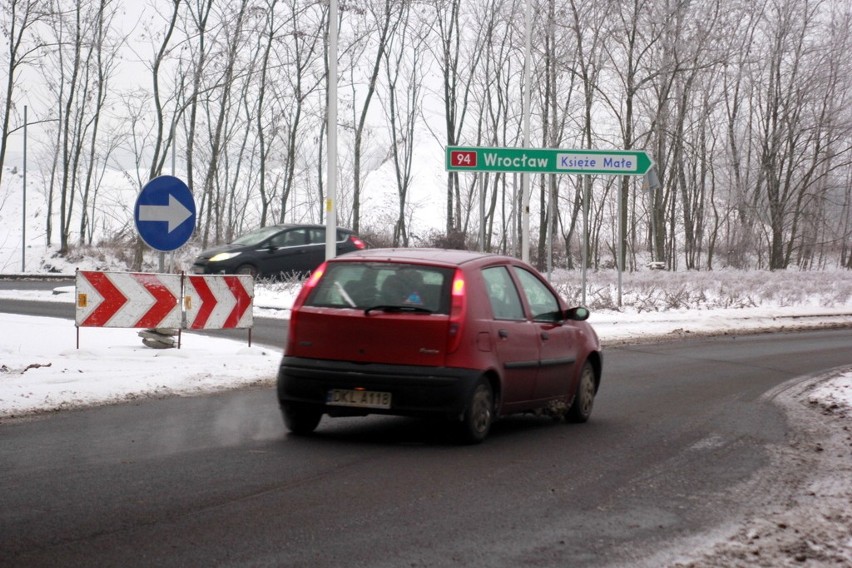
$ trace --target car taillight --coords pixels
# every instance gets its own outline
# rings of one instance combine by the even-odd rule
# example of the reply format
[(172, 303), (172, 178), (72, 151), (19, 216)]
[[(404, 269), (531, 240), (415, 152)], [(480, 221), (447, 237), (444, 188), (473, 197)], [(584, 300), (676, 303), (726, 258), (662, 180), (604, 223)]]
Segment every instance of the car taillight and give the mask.
[(366, 248), (366, 243), (358, 237), (353, 235), (349, 235), (349, 241), (354, 245), (356, 249), (360, 250)]
[(296, 335), (295, 331), (296, 327), (296, 321), (298, 317), (298, 312), (311, 292), (313, 290), (325, 271), (326, 264), (325, 262), (312, 272), (310, 276), (302, 287), (293, 304), (291, 310), (288, 337), (285, 353), (290, 352), (292, 347), (295, 345)]
[(447, 352), (451, 353), (458, 349), (462, 340), (464, 319), (466, 310), (466, 288), (464, 278), (461, 270), (457, 269), (452, 282), (449, 332)]

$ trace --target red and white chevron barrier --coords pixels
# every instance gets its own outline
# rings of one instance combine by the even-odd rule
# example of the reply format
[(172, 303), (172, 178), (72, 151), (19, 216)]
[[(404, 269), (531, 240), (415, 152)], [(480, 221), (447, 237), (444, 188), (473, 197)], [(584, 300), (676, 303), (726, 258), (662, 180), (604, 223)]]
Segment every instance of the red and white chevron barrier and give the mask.
[(208, 329), (251, 328), (253, 324), (252, 308), (255, 284), (251, 276), (235, 275), (186, 276), (182, 274), (166, 274), (78, 271), (76, 279), (76, 327), (87, 327)]
[(111, 272), (78, 271), (76, 279), (76, 323), (77, 327), (176, 328), (181, 326), (182, 315), (178, 299), (181, 295), (181, 275), (169, 274), (127, 273)]
[(250, 328), (253, 324), (252, 304), (254, 279), (249, 275), (192, 275), (186, 277), (184, 292), (185, 329), (215, 329)]

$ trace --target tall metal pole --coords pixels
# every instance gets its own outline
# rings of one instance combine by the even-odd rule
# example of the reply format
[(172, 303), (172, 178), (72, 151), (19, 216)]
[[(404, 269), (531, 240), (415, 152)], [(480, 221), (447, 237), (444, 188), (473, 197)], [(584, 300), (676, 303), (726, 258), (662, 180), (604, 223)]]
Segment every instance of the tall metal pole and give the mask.
[(326, 249), (325, 258), (330, 259), (336, 257), (336, 204), (337, 182), (337, 112), (338, 108), (337, 93), (338, 7), (338, 0), (330, 0), (329, 9), (328, 43), (327, 114), (327, 136), (328, 140), (327, 159), (327, 180), (328, 192), (325, 205), (326, 219)]
[(484, 180), (486, 176), (482, 172), (478, 176), (479, 198), (480, 228), (480, 245), (479, 250), (483, 252), (485, 251), (486, 232), (485, 219), (485, 191)]
[(28, 108), (26, 104), (24, 107), (24, 129), (23, 152), (23, 191), (22, 214), (22, 240), (21, 263), (21, 272), (26, 272), (25, 263), (26, 237), (27, 211), (26, 207), (27, 173), (27, 136)]
[(616, 263), (617, 267), (617, 304), (619, 308), (622, 306), (622, 279), (624, 268), (624, 260), (626, 255), (625, 251), (624, 242), (625, 233), (626, 229), (623, 220), (624, 204), (621, 197), (621, 192), (617, 192), (618, 198), (618, 245), (617, 250), (618, 258)]
[(583, 236), (582, 245), (583, 247), (581, 256), (582, 260), (582, 290), (581, 301), (582, 305), (586, 306), (587, 274), (587, 269), (589, 262), (589, 216), (590, 184), (583, 178)]
[[(176, 130), (173, 130), (171, 145), (171, 172), (172, 176), (177, 177), (176, 168)], [(165, 253), (160, 251), (159, 270), (160, 273), (166, 273), (165, 264)], [(171, 250), (169, 257), (169, 266), (168, 271), (170, 272), (174, 270), (175, 260), (175, 250)], [(180, 344), (180, 336), (178, 341)], [(177, 348), (181, 348), (179, 344)]]
[[(532, 21), (531, 12), (533, 3), (529, 0), (526, 3), (525, 20), (524, 80), (523, 105), (523, 147), (528, 149), (530, 142), (530, 128), (531, 64), (531, 31)], [(521, 257), (523, 261), (529, 262), (530, 252), (530, 211), (529, 207), (530, 197), (530, 173), (522, 172), (522, 225), (521, 248)]]
[(546, 219), (547, 229), (546, 235), (547, 257), (547, 275), (549, 280), (551, 280), (553, 268), (553, 226), (555, 209), (554, 196), (554, 186), (556, 182), (556, 176), (550, 173), (548, 187), (548, 207)]

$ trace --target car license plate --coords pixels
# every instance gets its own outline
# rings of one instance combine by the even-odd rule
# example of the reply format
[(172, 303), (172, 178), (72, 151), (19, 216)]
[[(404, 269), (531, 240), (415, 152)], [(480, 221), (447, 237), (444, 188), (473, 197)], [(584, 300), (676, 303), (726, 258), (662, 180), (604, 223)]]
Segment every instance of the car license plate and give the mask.
[(368, 408), (389, 409), (391, 406), (391, 393), (361, 390), (333, 389), (328, 392), (327, 401), (327, 405)]

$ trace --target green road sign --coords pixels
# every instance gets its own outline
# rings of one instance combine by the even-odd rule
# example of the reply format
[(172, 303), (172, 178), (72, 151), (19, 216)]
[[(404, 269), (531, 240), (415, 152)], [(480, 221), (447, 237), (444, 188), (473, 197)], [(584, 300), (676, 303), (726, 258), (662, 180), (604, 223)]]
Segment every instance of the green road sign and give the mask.
[(451, 171), (480, 171), (546, 173), (629, 175), (644, 175), (653, 165), (652, 159), (643, 151), (566, 150), (556, 149), (462, 147), (451, 146), (446, 148), (446, 170)]

